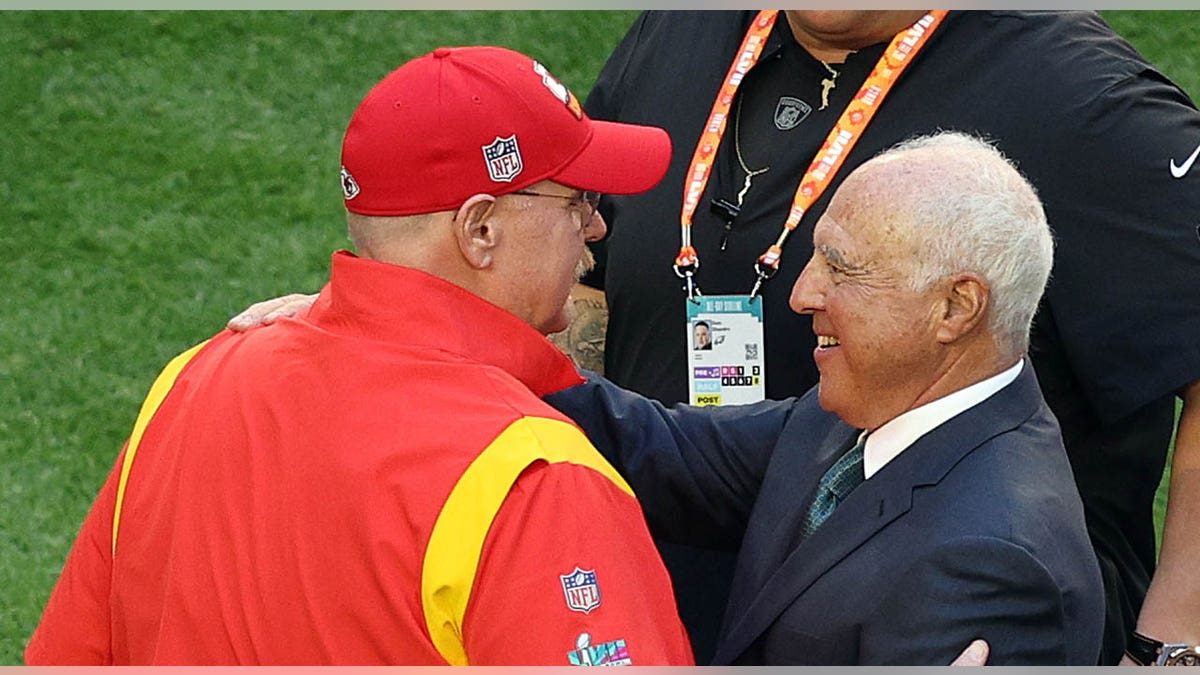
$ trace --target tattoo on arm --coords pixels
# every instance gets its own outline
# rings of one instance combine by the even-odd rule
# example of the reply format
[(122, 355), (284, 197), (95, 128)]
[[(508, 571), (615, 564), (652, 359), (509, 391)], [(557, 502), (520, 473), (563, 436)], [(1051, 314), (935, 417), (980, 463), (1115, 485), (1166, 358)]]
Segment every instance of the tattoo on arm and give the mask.
[(605, 337), (608, 318), (608, 310), (603, 292), (586, 286), (577, 285), (572, 293), (574, 314), (571, 324), (566, 330), (548, 337), (571, 358), (577, 366), (601, 374), (604, 370), (604, 359)]

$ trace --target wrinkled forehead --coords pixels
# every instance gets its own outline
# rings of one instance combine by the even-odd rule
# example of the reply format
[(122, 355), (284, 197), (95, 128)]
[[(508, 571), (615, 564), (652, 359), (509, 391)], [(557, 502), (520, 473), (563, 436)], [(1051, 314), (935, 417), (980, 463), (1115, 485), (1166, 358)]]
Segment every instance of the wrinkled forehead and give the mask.
[(845, 246), (852, 242), (865, 243), (881, 243), (884, 238), (895, 238), (905, 229), (900, 222), (904, 209), (891, 198), (892, 194), (887, 185), (871, 180), (869, 176), (849, 176), (831, 200), (828, 207), (815, 226), (813, 235), (814, 245), (832, 245)]
[(827, 211), (814, 233), (814, 252), (839, 269), (856, 270), (859, 274), (870, 273), (870, 278), (900, 278), (908, 275), (915, 265), (919, 265), (924, 247), (907, 222), (907, 217), (885, 199), (855, 201), (851, 192), (844, 207)]

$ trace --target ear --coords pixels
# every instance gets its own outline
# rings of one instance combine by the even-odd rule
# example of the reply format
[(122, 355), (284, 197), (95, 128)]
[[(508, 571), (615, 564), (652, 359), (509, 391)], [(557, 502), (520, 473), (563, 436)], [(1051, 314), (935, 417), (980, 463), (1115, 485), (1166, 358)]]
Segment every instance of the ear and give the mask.
[(494, 215), (496, 204), (494, 195), (478, 194), (467, 199), (454, 215), (454, 234), (461, 253), (469, 265), (476, 269), (484, 269), (492, 264), (495, 251), (500, 242), (502, 225)]
[(990, 300), (990, 290), (984, 281), (975, 274), (961, 273), (947, 280), (947, 289), (943, 301), (943, 313), (935, 335), (940, 343), (949, 344), (973, 332), (986, 316)]

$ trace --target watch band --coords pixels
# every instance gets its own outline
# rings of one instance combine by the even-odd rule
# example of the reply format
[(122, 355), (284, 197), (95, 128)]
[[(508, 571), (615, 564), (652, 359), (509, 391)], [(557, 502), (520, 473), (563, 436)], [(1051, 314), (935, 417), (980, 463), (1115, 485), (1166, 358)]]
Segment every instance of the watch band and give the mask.
[(1125, 653), (1133, 661), (1141, 666), (1164, 665), (1200, 666), (1200, 646), (1183, 643), (1173, 644), (1167, 644), (1134, 631), (1129, 636)]
[(1141, 634), (1133, 630), (1128, 637), (1125, 653), (1130, 659), (1140, 666), (1148, 666), (1156, 664), (1159, 656), (1163, 649), (1164, 643)]

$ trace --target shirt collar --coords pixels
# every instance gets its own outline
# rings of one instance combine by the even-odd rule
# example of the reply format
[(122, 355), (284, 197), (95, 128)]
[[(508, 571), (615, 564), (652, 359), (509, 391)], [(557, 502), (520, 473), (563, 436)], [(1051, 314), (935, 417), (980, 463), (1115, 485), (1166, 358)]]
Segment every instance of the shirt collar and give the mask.
[(330, 281), (322, 291), (306, 318), (314, 324), (332, 332), (439, 351), (498, 368), (512, 375), (539, 397), (584, 382), (569, 358), (543, 335), (513, 314), (448, 281), (416, 269), (360, 258), (345, 250), (333, 254)]
[(1023, 368), (1023, 361), (1018, 361), (1015, 365), (993, 376), (902, 414), (886, 423), (869, 435), (864, 448), (864, 473), (867, 480), (924, 435), (959, 414), (981, 403), (1015, 380)]

